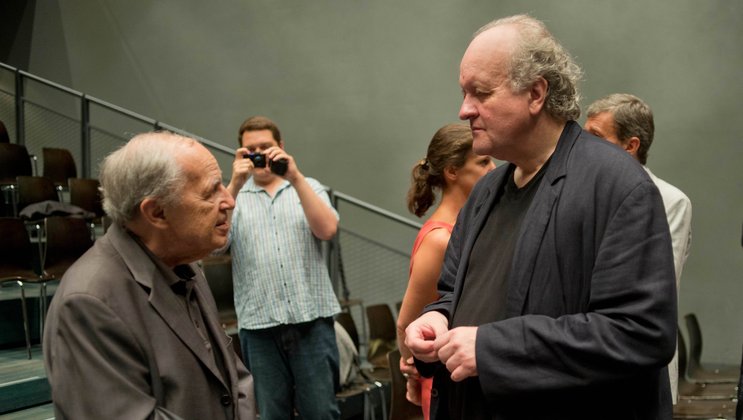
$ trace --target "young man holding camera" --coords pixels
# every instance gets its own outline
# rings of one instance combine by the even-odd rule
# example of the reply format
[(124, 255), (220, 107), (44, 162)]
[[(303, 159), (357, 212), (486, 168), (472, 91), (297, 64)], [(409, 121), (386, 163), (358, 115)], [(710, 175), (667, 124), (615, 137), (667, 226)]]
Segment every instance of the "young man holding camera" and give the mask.
[(338, 217), (330, 202), (326, 188), (314, 179), (303, 177), (292, 156), (285, 152), (278, 127), (268, 118), (258, 116), (247, 119), (239, 129), (240, 146), (236, 151), (231, 182), (227, 188), (236, 201), (230, 235), (235, 301), (243, 357), (254, 375), (257, 405), (262, 418), (291, 418), (295, 408), (303, 419), (338, 419), (340, 414), (335, 397), (339, 359), (332, 318), (339, 311), (339, 307), (321, 251), (321, 241), (331, 239), (337, 231)]

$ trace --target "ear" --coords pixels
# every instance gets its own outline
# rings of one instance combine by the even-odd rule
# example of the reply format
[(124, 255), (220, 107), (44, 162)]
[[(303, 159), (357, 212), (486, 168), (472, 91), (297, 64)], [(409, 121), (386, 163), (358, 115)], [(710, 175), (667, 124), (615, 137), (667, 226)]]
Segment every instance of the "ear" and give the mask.
[(537, 115), (542, 109), (546, 100), (549, 91), (549, 87), (548, 82), (544, 78), (540, 76), (532, 85), (528, 91), (529, 95), (529, 109), (532, 115)]
[(458, 170), (452, 166), (448, 166), (444, 168), (443, 175), (445, 180), (449, 182), (453, 182), (456, 181), (457, 177)]
[(284, 144), (283, 140), (282, 140), (278, 142), (278, 146), (283, 150), (284, 150)]
[(640, 141), (638, 137), (634, 136), (632, 137), (631, 137), (623, 143), (623, 146), (626, 151), (636, 158), (637, 158), (637, 153), (639, 149), (640, 143)]
[(143, 220), (149, 225), (155, 228), (160, 229), (166, 228), (169, 224), (166, 219), (164, 207), (155, 199), (147, 197), (139, 205), (140, 214)]

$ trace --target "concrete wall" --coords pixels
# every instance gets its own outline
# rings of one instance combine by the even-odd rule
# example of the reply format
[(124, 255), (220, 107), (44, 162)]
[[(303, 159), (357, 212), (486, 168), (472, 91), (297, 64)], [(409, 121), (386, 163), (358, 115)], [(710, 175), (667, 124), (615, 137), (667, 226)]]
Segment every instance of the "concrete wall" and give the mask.
[(478, 0), (455, 2), (421, 0), (372, 2), (315, 0), (308, 2), (265, 0), (207, 2), (192, 0), (89, 0), (27, 2), (33, 10), (13, 14), (24, 19), (18, 34), (31, 34), (11, 41), (8, 55), (35, 74), (232, 147), (240, 121), (252, 114), (267, 114), (281, 125), (288, 151), (294, 155), (303, 171), (335, 189), (403, 215), (410, 166), (423, 156), (428, 140), (439, 126), (456, 120), (461, 95), (457, 82), (459, 60), (473, 31), (493, 18), (526, 11), (544, 21), (584, 67), (583, 104), (611, 92), (626, 91), (643, 97), (655, 110), (657, 133), (648, 164), (656, 174), (687, 192), (694, 205), (693, 246), (682, 280), (679, 313), (696, 312), (703, 326), (706, 359), (732, 363), (740, 362), (742, 341), (743, 253), (740, 242), (743, 211), (743, 182), (740, 171), (743, 154), (743, 134), (737, 119), (743, 107), (743, 83), (739, 74), (743, 64), (743, 3), (736, 1), (667, 0), (651, 2), (635, 0), (616, 2), (580, 0)]

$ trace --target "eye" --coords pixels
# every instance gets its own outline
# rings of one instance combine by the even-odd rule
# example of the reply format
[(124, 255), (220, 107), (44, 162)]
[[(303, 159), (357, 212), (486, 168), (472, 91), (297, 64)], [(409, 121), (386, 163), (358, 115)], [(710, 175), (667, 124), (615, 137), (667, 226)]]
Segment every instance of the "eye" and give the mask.
[(478, 98), (485, 98), (491, 95), (493, 91), (491, 90), (487, 90), (479, 88), (477, 88), (476, 90), (475, 88), (474, 95)]

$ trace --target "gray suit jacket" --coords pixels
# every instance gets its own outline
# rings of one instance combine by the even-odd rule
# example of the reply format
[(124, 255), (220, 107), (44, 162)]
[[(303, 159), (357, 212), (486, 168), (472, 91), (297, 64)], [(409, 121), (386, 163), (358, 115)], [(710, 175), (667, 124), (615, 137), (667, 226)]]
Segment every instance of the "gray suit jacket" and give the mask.
[[(581, 130), (577, 123), (568, 121), (521, 228), (508, 280), (507, 319), (479, 326), (476, 347), (479, 382), (495, 419), (671, 419), (671, 401), (666, 366), (674, 353), (676, 329), (676, 289), (671, 241), (661, 196), (643, 168), (624, 151)], [(426, 309), (439, 311), (451, 318), (463, 287), (471, 249), (495, 201), (497, 191), (506, 180), (507, 164), (486, 175), (476, 186), (461, 212), (448, 245), (439, 285), (440, 299)], [(449, 377), (444, 365), (420, 365), (423, 374), (435, 371), (432, 411), (437, 419), (447, 418), (445, 387), (440, 385)]]
[(171, 289), (152, 260), (133, 238), (121, 228), (114, 226), (66, 272), (55, 294), (48, 314), (44, 336), (44, 357), (57, 419), (147, 419), (256, 419), (252, 378), (234, 352), (218, 321), (216, 306), (200, 267), (190, 264), (196, 273), (194, 292), (202, 309), (204, 319), (225, 364), (226, 378), (222, 375), (190, 320), (184, 303)]

